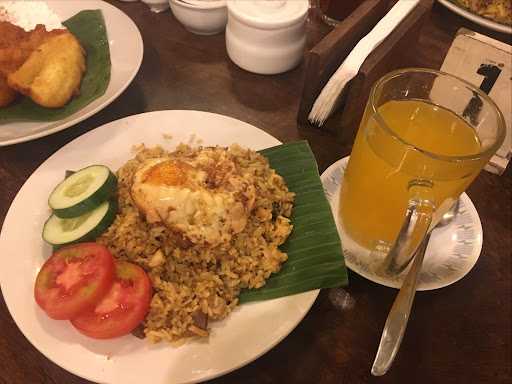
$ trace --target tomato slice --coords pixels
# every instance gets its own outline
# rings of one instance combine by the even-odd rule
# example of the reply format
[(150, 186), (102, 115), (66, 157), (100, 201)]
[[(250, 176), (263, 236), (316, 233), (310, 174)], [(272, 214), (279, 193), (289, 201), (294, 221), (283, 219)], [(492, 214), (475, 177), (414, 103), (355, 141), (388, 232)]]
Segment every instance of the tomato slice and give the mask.
[(91, 310), (83, 313), (70, 321), (76, 329), (87, 336), (98, 339), (107, 339), (121, 336), (129, 333), (139, 325), (145, 317), (148, 311), (152, 295), (151, 283), (147, 275), (143, 269), (138, 266), (131, 263), (120, 261), (116, 261), (116, 272), (114, 281), (110, 290), (98, 304)]
[(113, 282), (115, 266), (113, 257), (106, 247), (95, 243), (82, 243), (59, 249), (45, 262), (37, 276), (34, 291), (35, 300), (39, 305), (51, 318), (60, 320), (73, 318), (82, 312), (94, 307), (109, 290)]

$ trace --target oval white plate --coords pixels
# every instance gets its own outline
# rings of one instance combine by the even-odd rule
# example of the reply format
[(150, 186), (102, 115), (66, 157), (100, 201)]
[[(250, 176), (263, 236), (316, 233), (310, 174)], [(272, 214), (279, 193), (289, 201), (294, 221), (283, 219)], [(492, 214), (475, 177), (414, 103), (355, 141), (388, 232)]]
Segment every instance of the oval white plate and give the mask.
[[(425, 257), (418, 281), (418, 290), (429, 290), (441, 288), (454, 283), (462, 278), (471, 270), (478, 260), (482, 248), (483, 236), (482, 228), (478, 213), (467, 194), (463, 193), (459, 200), (459, 209), (458, 214), (452, 222), (446, 226), (433, 231), (426, 251)], [(400, 288), (408, 269), (394, 278), (385, 278), (374, 273), (369, 267), (371, 263), (369, 251), (365, 250), (353, 242), (348, 244), (346, 239), (343, 245), (346, 266), (356, 273), (373, 282), (393, 288)], [(342, 228), (337, 215), (339, 203), (339, 193), (349, 156), (337, 161), (324, 171), (321, 177), (325, 192), (331, 207), (340, 236), (344, 238)], [(353, 250), (357, 250), (357, 254)]]
[(52, 122), (14, 122), (0, 124), (0, 146), (10, 145), (40, 138), (65, 129), (91, 116), (106, 107), (120, 95), (132, 81), (138, 71), (142, 61), (143, 53), (143, 43), (139, 30), (130, 18), (116, 7), (102, 1), (96, 0), (66, 1), (48, 0), (48, 6), (64, 21), (82, 10), (93, 9), (100, 9), (103, 14), (108, 35), (111, 63), (111, 77), (106, 93), (80, 110), (64, 119)]
[(485, 18), (473, 13), (466, 9), (448, 0), (439, 0), (437, 1), (447, 8), (465, 18), (487, 28), (500, 32), (505, 33), (512, 34), (512, 26), (508, 26), (504, 24), (498, 23), (489, 19)]
[(50, 212), (47, 203), (48, 194), (63, 177), (66, 169), (78, 169), (93, 163), (102, 163), (116, 170), (133, 155), (132, 146), (143, 143), (149, 146), (159, 145), (171, 149), (181, 142), (199, 145), (228, 145), (235, 143), (257, 150), (280, 144), (278, 140), (261, 130), (241, 121), (212, 113), (192, 111), (159, 111), (132, 116), (106, 124), (76, 139), (59, 150), (46, 161), (30, 176), (15, 198), (7, 214), (0, 236), (0, 247), (3, 256), (0, 260), (0, 281), (3, 294), (9, 310), (16, 323), (28, 340), (47, 357), (65, 369), (77, 375), (96, 382), (131, 384), (149, 383), (154, 384), (191, 383), (216, 377), (249, 363), (270, 349), (290, 333), (306, 314), (318, 295), (318, 290), (283, 298), (240, 306), (226, 320), (212, 324), (212, 333), (208, 341), (194, 342), (175, 348), (166, 343), (152, 345), (131, 335), (109, 341), (97, 341), (81, 335), (67, 322), (50, 320), (33, 300), (33, 286), (38, 270), (51, 253), (51, 248), (41, 240), (42, 227)]

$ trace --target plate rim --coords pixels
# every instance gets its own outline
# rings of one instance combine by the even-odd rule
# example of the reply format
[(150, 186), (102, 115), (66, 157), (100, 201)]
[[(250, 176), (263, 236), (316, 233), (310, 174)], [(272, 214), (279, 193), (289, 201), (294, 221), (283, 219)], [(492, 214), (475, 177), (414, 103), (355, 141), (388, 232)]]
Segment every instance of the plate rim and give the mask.
[[(76, 114), (79, 115), (64, 123), (49, 129), (12, 139), (0, 140), (0, 147), (17, 144), (34, 140), (51, 135), (73, 126), (89, 118), (107, 107), (120, 96), (133, 81), (140, 69), (142, 63), (144, 52), (144, 46), (142, 36), (139, 29), (133, 20), (127, 14), (117, 7), (102, 0), (93, 0), (103, 7), (112, 9), (127, 20), (134, 27), (136, 32), (135, 36), (134, 44), (136, 48), (135, 53), (138, 53), (134, 69), (126, 79), (126, 81), (108, 98), (97, 106), (86, 113), (80, 114), (81, 110), (90, 104), (88, 104), (68, 117), (71, 117)], [(39, 122), (35, 121), (32, 123), (58, 123), (59, 119), (54, 121), (43, 121)], [(77, 7), (77, 13), (87, 8)], [(108, 32), (108, 23), (105, 19), (105, 24)], [(26, 123), (33, 122), (31, 121), (19, 121)], [(109, 37), (109, 50), (111, 46)], [(104, 94), (95, 100), (97, 100), (106, 94)], [(52, 0), (47, 1), (51, 4)]]
[[(27, 179), (20, 188), (11, 202), (3, 223), (0, 229), (0, 246), (4, 243), (3, 228), (7, 225), (8, 219), (13, 214), (15, 203), (24, 188), (27, 188), (33, 176), (44, 168), (49, 163), (54, 160), (65, 147), (73, 145), (83, 137), (91, 136), (95, 134), (96, 129), (110, 125), (125, 122), (132, 119), (137, 119), (143, 116), (157, 115), (163, 113), (198, 113), (206, 115), (213, 115), (247, 125), (281, 144), (280, 140), (263, 130), (251, 124), (233, 117), (206, 111), (192, 110), (158, 110), (131, 115), (103, 124), (79, 136), (60, 148), (39, 165)], [(282, 300), (293, 296), (304, 295), (306, 302), (305, 301), (304, 311), (288, 329), (270, 343), (249, 359), (242, 360), (237, 364), (225, 369), (212, 374), (207, 374), (199, 380), (204, 381), (214, 379), (232, 372), (253, 362), (268, 352), (292, 333), (294, 329), (298, 326), (309, 312), (316, 301), (320, 291), (320, 288), (295, 295), (264, 301), (269, 302), (276, 300)], [(18, 329), (34, 348), (45, 357), (61, 368), (79, 377), (95, 382), (99, 379), (85, 374), (75, 369), (73, 364), (59, 361), (53, 356), (46, 353), (49, 348), (43, 348), (35, 343), (31, 337), (29, 331), (20, 326), (19, 321), (13, 314), (13, 301), (9, 302), (5, 296), (5, 292), (2, 288), (2, 295), (8, 311)], [(190, 378), (188, 380), (178, 382), (183, 384), (188, 383), (194, 383), (198, 380)], [(118, 382), (116, 381), (97, 381), (100, 383), (110, 384)], [(2, 274), (0, 274), (0, 290), (2, 287)], [(257, 302), (247, 304), (250, 305), (257, 305)]]
[(512, 34), (512, 26), (508, 26), (486, 18), (472, 12), (448, 0), (438, 0), (438, 2), (455, 13), (479, 25), (493, 30), (499, 32), (508, 34)]

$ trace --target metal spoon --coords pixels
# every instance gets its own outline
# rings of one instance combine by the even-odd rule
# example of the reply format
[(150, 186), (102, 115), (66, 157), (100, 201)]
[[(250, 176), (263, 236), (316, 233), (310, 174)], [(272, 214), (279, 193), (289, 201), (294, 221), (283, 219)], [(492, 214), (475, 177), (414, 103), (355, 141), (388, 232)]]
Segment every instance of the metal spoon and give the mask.
[[(413, 302), (417, 286), (418, 275), (421, 268), (425, 253), (430, 237), (431, 232), (429, 232), (423, 241), (415, 255), (410, 269), (404, 280), (399, 292), (392, 306), (387, 318), (383, 331), (378, 349), (371, 371), (372, 375), (377, 376), (384, 375), (390, 367), (400, 346), (407, 325)], [(445, 213), (434, 229), (448, 225), (454, 218), (457, 214), (459, 207), (459, 200), (457, 200), (450, 210)]]

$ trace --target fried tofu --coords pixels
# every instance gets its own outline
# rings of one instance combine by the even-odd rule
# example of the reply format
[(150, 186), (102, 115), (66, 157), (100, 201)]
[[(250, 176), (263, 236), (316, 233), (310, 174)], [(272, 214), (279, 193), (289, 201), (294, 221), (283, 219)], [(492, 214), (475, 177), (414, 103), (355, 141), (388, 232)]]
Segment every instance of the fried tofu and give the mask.
[(66, 104), (72, 96), (78, 94), (82, 78), (86, 69), (85, 52), (76, 38), (68, 31), (49, 37), (32, 52), (27, 59), (18, 69), (7, 76), (7, 84), (13, 89), (31, 98), (36, 103), (47, 108), (58, 108)]

